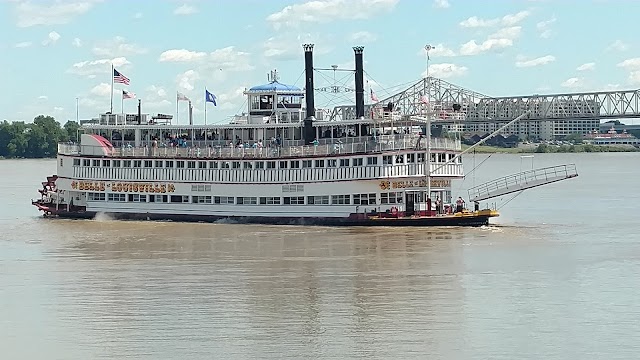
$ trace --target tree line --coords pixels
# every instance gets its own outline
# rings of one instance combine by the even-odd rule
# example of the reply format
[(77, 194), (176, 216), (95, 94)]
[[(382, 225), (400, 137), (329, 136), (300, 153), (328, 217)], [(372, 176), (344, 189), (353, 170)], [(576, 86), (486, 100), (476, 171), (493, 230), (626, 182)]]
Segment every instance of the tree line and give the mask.
[(57, 143), (71, 141), (77, 142), (79, 124), (74, 121), (67, 121), (63, 126), (51, 116), (40, 115), (35, 118), (33, 123), (17, 122), (10, 122), (6, 121), (0, 122), (0, 158), (40, 158), (55, 157), (57, 153)]

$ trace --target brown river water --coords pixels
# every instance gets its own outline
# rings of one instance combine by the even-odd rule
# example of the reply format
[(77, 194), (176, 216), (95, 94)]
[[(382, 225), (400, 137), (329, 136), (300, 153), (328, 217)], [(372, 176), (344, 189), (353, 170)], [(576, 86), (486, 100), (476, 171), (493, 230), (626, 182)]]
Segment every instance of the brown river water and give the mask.
[[(43, 219), (30, 204), (46, 175), (55, 173), (55, 160), (0, 160), (0, 186), (4, 206), (0, 208), (0, 346), (2, 359), (497, 359), (639, 359), (640, 348), (640, 154), (536, 154), (534, 158), (522, 158), (518, 155), (494, 155), (457, 187), (454, 196), (466, 195), (465, 187), (524, 169), (572, 162), (578, 166), (578, 178), (526, 191), (505, 205), (492, 226), (479, 228), (344, 228), (112, 221), (107, 218), (85, 221)], [(488, 155), (468, 156), (464, 159), (468, 172)]]

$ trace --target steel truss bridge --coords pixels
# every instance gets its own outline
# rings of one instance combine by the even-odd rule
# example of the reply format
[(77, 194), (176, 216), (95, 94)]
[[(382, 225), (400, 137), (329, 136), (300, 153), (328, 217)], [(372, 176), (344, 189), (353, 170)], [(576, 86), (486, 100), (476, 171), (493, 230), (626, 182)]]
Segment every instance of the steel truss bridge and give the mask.
[[(633, 90), (558, 94), (503, 97), (493, 97), (463, 88), (438, 78), (429, 77), (421, 80), (403, 91), (383, 99), (375, 104), (365, 105), (365, 114), (369, 114), (377, 107), (385, 106), (389, 103), (394, 103), (394, 109), (404, 116), (410, 116), (424, 114), (428, 103), (433, 111), (454, 111), (454, 104), (460, 105), (458, 112), (464, 113), (464, 122), (503, 122), (511, 120), (528, 110), (532, 112), (525, 121), (570, 120), (579, 119), (588, 120), (640, 118), (640, 90)], [(330, 114), (330, 120), (346, 120), (355, 119), (355, 105), (336, 106)], [(435, 122), (448, 123), (460, 122), (460, 117), (444, 117), (434, 119)]]

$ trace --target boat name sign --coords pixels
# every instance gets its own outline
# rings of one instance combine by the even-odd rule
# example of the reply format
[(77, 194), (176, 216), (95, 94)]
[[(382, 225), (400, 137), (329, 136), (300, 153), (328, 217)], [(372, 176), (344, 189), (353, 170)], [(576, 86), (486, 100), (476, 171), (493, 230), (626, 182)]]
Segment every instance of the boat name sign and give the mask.
[[(390, 181), (385, 180), (381, 181), (379, 186), (383, 190), (396, 189), (409, 188), (422, 187), (426, 187), (426, 180), (421, 179), (419, 180)], [(431, 179), (431, 186), (437, 188), (447, 188), (451, 186), (451, 179)]]
[(147, 183), (125, 182), (111, 182), (111, 183), (96, 181), (73, 181), (71, 184), (71, 188), (75, 190), (103, 192), (108, 189), (112, 192), (128, 192), (159, 193), (171, 193), (175, 191), (175, 184)]

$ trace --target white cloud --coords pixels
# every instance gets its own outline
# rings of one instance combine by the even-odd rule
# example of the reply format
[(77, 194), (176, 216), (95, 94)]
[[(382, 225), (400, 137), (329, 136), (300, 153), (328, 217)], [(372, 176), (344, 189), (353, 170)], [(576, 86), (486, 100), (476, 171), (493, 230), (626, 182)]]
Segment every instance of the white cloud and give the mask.
[(583, 79), (575, 77), (571, 77), (573, 78), (570, 78), (561, 83), (561, 86), (564, 87), (573, 89), (581, 87), (583, 84)]
[(195, 7), (187, 4), (184, 4), (179, 7), (175, 9), (173, 13), (176, 15), (189, 15), (197, 13), (198, 11)]
[(37, 2), (18, 0), (20, 1), (13, 1), (15, 5), (14, 9), (16, 22), (18, 27), (29, 27), (39, 25), (54, 25), (65, 24), (69, 22), (75, 17), (83, 14), (87, 12), (97, 3), (103, 0), (62, 1), (57, 1), (47, 4), (41, 4)]
[(539, 22), (536, 25), (537, 30), (540, 32), (540, 37), (545, 38), (549, 38), (552, 34), (552, 30), (551, 32), (550, 25), (552, 24), (556, 21), (555, 17), (551, 18), (551, 19)]
[(42, 95), (37, 98), (40, 100), (48, 100), (48, 96), (44, 95)]
[(606, 84), (604, 88), (605, 91), (615, 91), (620, 89), (621, 88), (620, 84)]
[(192, 51), (184, 49), (174, 49), (165, 51), (160, 55), (159, 60), (161, 62), (191, 62), (201, 60), (203, 59), (208, 55), (204, 52), (200, 52)]
[(516, 61), (515, 66), (518, 67), (532, 67), (549, 64), (550, 63), (555, 61), (557, 59), (553, 56), (551, 55), (548, 55), (544, 56), (528, 60), (524, 60)]
[(483, 42), (479, 44), (472, 40), (462, 45), (459, 52), (462, 55), (475, 55), (490, 51), (498, 51), (505, 48), (513, 46), (513, 40), (509, 39), (488, 39)]
[(48, 34), (47, 39), (45, 39), (42, 43), (43, 46), (54, 45), (61, 37), (62, 36), (58, 33), (54, 31), (53, 31)]
[(250, 60), (250, 54), (246, 52), (236, 50), (234, 46), (228, 46), (224, 48), (215, 50), (209, 53), (188, 50), (184, 49), (176, 50), (168, 50), (160, 54), (158, 61), (163, 62), (179, 62), (194, 63), (198, 66), (198, 70), (205, 71), (215, 71), (219, 70), (228, 71), (246, 71), (255, 69)]
[(448, 0), (434, 0), (434, 2), (433, 6), (436, 8), (449, 8), (450, 6), (450, 4)]
[(92, 50), (95, 55), (102, 56), (126, 56), (140, 54), (144, 54), (148, 50), (137, 44), (131, 44), (127, 43), (125, 37), (117, 36), (112, 39), (104, 42), (99, 43), (94, 46)]
[[(449, 63), (442, 63), (438, 64), (433, 64), (429, 66), (429, 76), (443, 79), (463, 76), (467, 73), (468, 69), (467, 67)], [(424, 78), (426, 75), (426, 71), (422, 75)]]
[(170, 105), (175, 105), (175, 98), (170, 99), (173, 101), (169, 101), (167, 91), (163, 87), (156, 85), (152, 85), (147, 87), (141, 97), (143, 100), (143, 105), (146, 110), (151, 113), (159, 112), (160, 113), (167, 110)]
[(186, 71), (183, 73), (178, 75), (176, 79), (177, 84), (179, 89), (185, 91), (190, 91), (194, 90), (195, 86), (195, 82), (200, 79), (200, 74), (195, 70), (191, 69)]
[(88, 61), (79, 62), (72, 65), (72, 66), (67, 72), (74, 74), (91, 77), (93, 75), (104, 74), (105, 77), (109, 77), (109, 75), (111, 68), (111, 63), (116, 67), (122, 67), (131, 63), (124, 57), (117, 57), (119, 58), (107, 59), (103, 59)]
[(64, 111), (64, 108), (62, 107), (56, 106), (52, 109), (56, 112), (60, 112)]
[(370, 18), (379, 14), (388, 12), (394, 9), (399, 0), (314, 0), (303, 3), (285, 6), (281, 11), (272, 14), (267, 17), (267, 21), (276, 29), (285, 26), (295, 27), (303, 23), (326, 23), (338, 20), (354, 20)]
[[(440, 43), (433, 46), (432, 45), (432, 49), (428, 52), (431, 58), (436, 57), (447, 57), (456, 56), (456, 53), (451, 49)], [(419, 50), (417, 54), (417, 55), (421, 57), (426, 57), (426, 50), (424, 47)]]
[(320, 55), (329, 53), (332, 49), (331, 44), (332, 42), (318, 34), (312, 34), (308, 33), (296, 34), (292, 32), (288, 32), (274, 37), (269, 38), (263, 42), (263, 56), (268, 59), (282, 61), (288, 60), (301, 59), (303, 55), (303, 50), (302, 45), (309, 43), (315, 44), (314, 51), (314, 55)]
[(606, 49), (606, 50), (611, 51), (625, 51), (629, 49), (629, 45), (624, 42), (620, 40), (615, 40), (614, 42), (609, 45)]
[(133, 15), (134, 19), (141, 19), (143, 17), (143, 13), (139, 12), (137, 12), (134, 16)]
[(628, 81), (632, 84), (640, 84), (640, 57), (638, 58), (633, 58), (627, 59), (617, 64), (617, 66), (629, 71)]
[(520, 37), (521, 31), (522, 30), (521, 26), (513, 26), (511, 27), (507, 27), (503, 28), (488, 36), (489, 39), (505, 39), (514, 40)]
[(594, 70), (595, 68), (595, 63), (593, 62), (589, 62), (591, 63), (586, 63), (581, 65), (576, 68), (577, 71), (587, 71)]
[(503, 26), (508, 27), (516, 25), (530, 15), (530, 11), (521, 11), (514, 14), (507, 14), (501, 18), (485, 19), (478, 18), (477, 16), (473, 16), (459, 23), (460, 26), (468, 28), (479, 28), (484, 27)]
[(93, 95), (100, 97), (109, 96), (111, 92), (111, 84), (107, 83), (100, 83), (92, 88), (90, 91), (90, 94)]
[(374, 42), (377, 38), (377, 36), (376, 35), (366, 31), (360, 31), (350, 35), (350, 41), (361, 44)]
[(14, 47), (19, 48), (24, 48), (32, 46), (32, 42), (28, 42), (28, 41), (26, 42), (21, 42), (14, 45)]
[(78, 38), (77, 37), (73, 39), (72, 44), (75, 47), (82, 47), (82, 41)]

